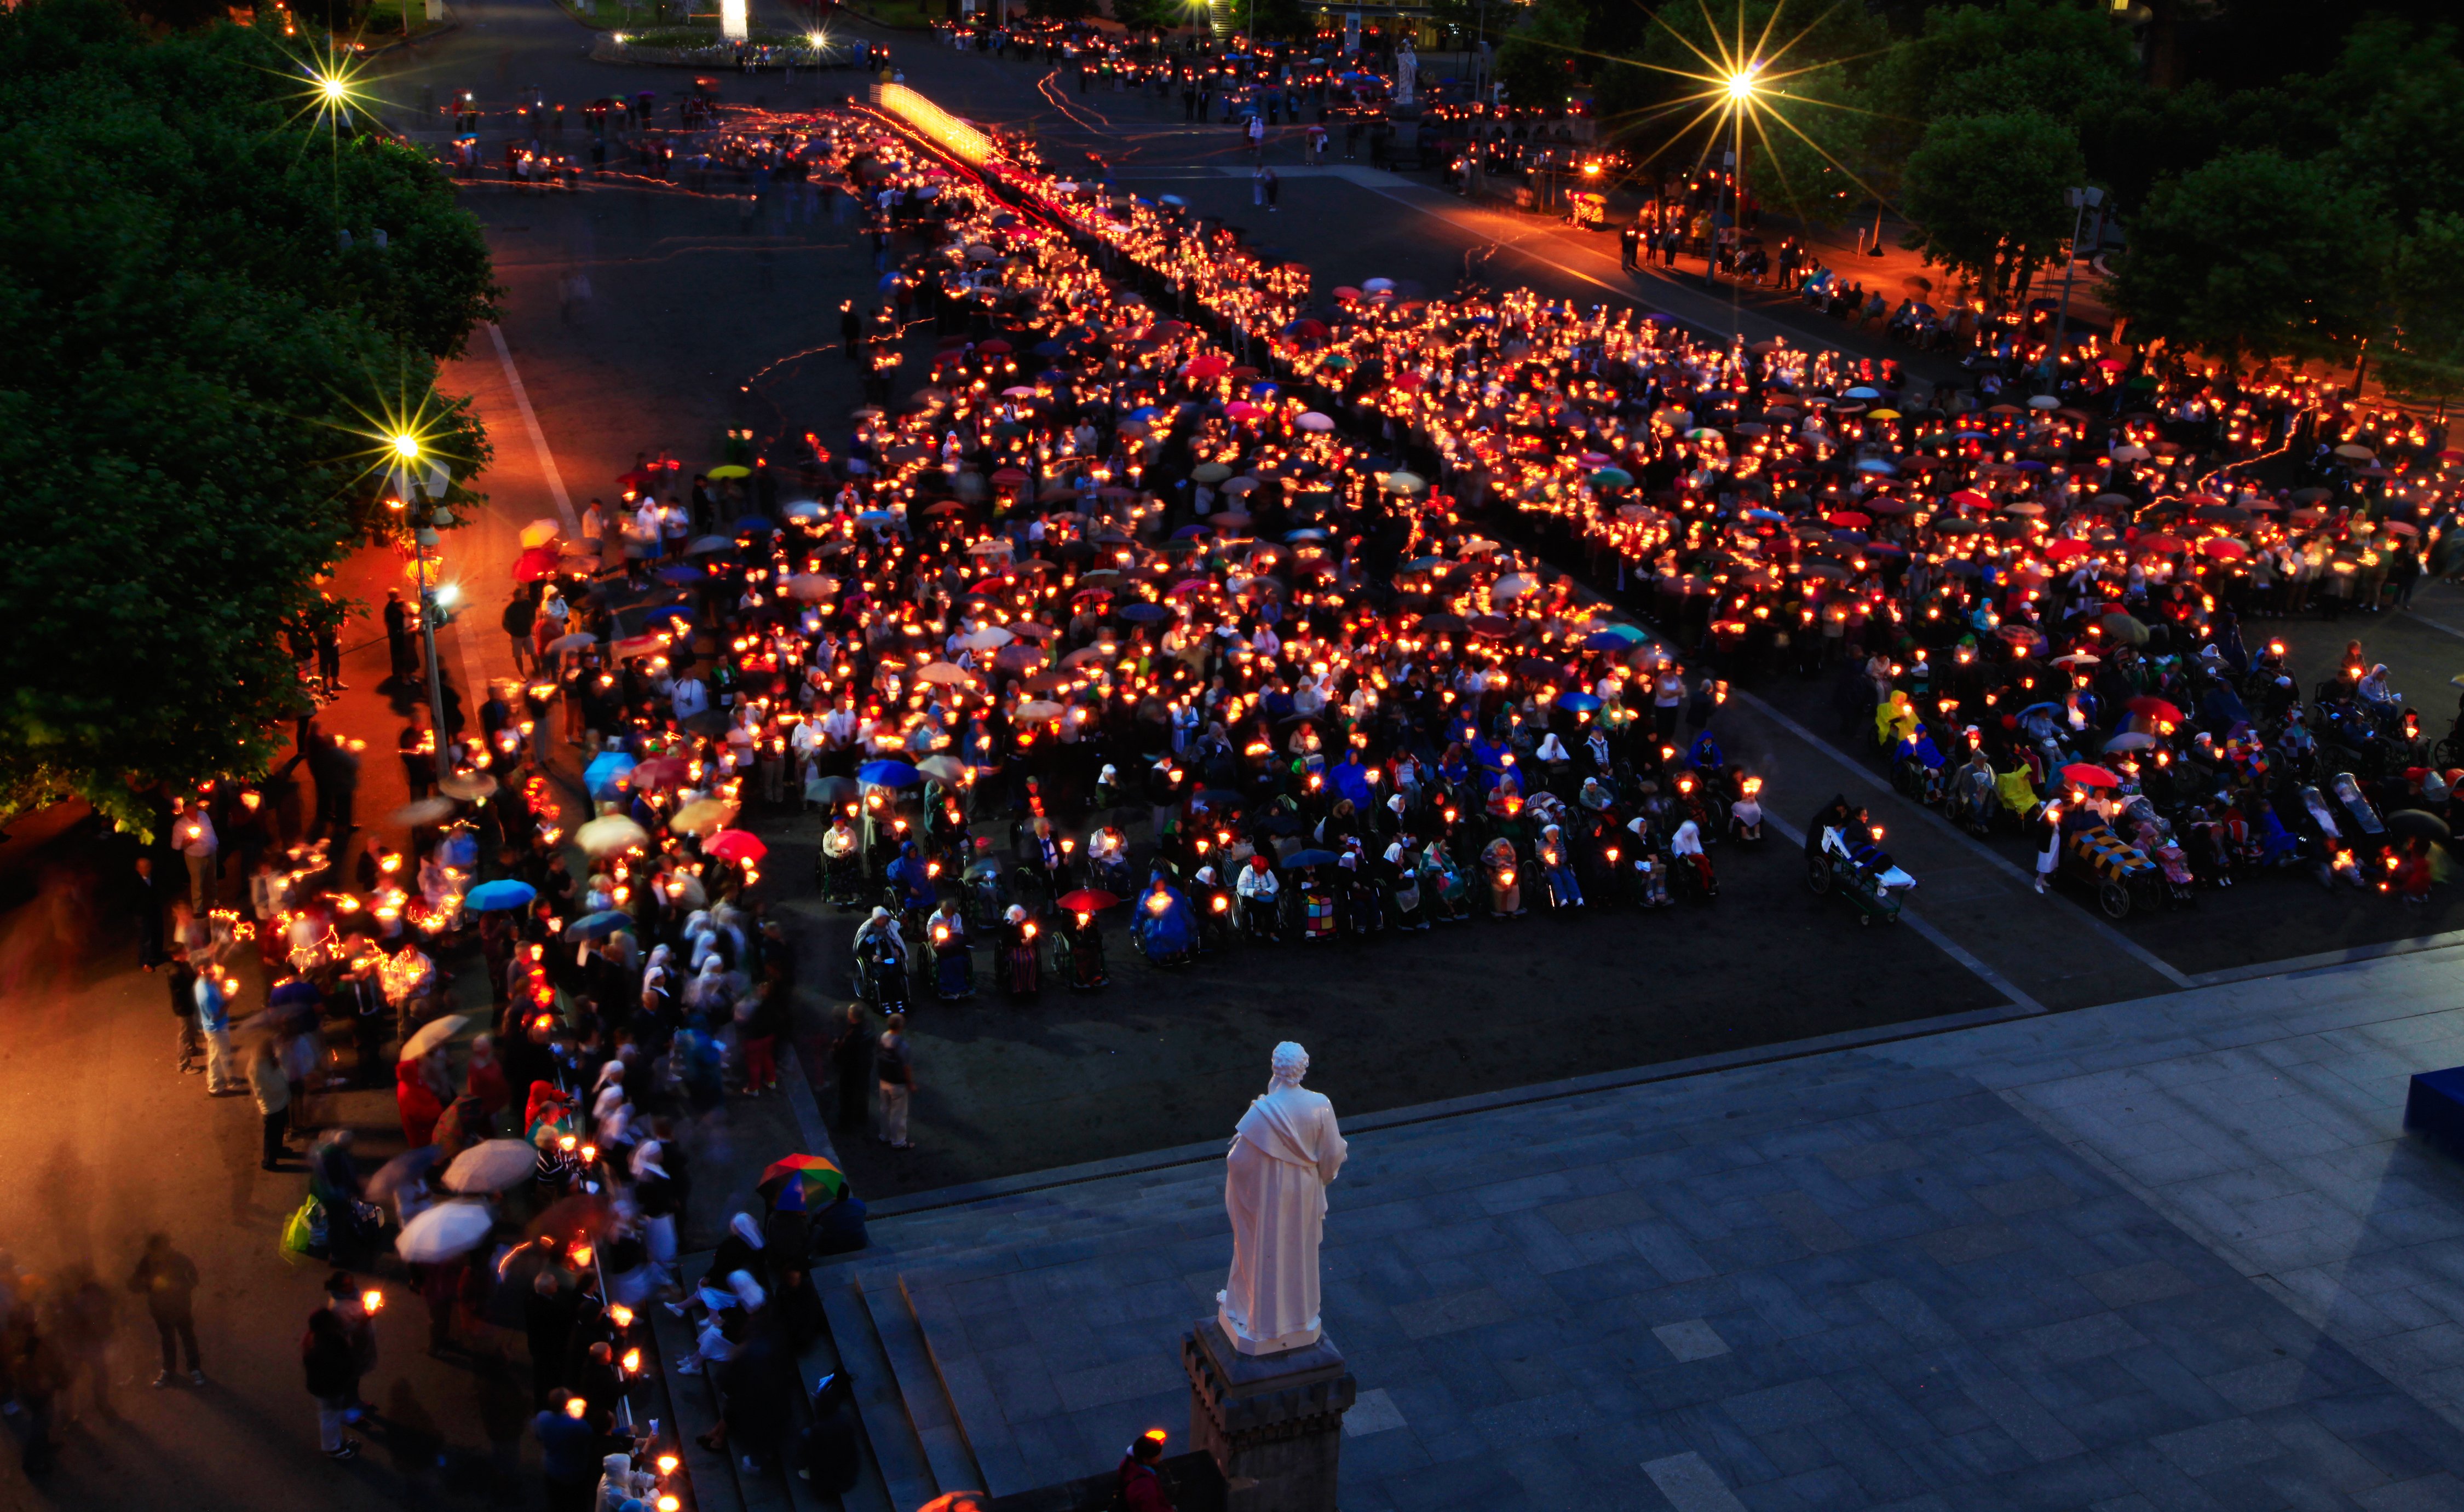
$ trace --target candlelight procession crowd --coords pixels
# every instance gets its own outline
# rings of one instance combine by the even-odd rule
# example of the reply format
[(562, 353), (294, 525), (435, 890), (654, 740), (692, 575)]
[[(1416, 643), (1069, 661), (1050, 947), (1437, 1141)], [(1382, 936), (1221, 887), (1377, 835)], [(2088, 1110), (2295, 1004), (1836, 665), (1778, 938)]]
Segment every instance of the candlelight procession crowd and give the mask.
[[(677, 1273), (687, 1129), (778, 1088), (799, 954), (766, 909), (763, 825), (819, 813), (812, 887), (858, 919), (850, 1008), (830, 1052), (839, 1129), (911, 1148), (908, 1016), (957, 998), (1132, 986), (1222, 953), (1377, 940), (1553, 910), (1717, 906), (1722, 853), (1803, 825), (1810, 881), (1885, 919), (1911, 886), (1859, 809), (1766, 818), (1757, 776), (1722, 748), (1729, 690), (1786, 675), (1831, 680), (1838, 718), (1906, 792), (1977, 832), (2022, 835), (2042, 881), (2073, 883), (2108, 913), (2180, 904), (2274, 868), (2420, 902), (2434, 883), (2464, 761), (2362, 654), (2302, 681), (2263, 622), (2385, 613), (2427, 572), (2458, 571), (2453, 452), (2414, 416), (2365, 413), (2302, 375), (2238, 381), (2136, 349), (2042, 362), (2043, 331), (2023, 327), (1977, 391), (1908, 382), (1890, 362), (1697, 337), (1664, 318), (1472, 288), (1421, 299), (1378, 279), (1314, 297), (1307, 268), (1264, 262), (1185, 209), (1057, 178), (911, 96), (888, 110), (743, 119), (710, 148), (719, 165), (846, 185), (882, 255), (882, 311), (847, 328), (877, 401), (782, 460), (685, 470), (648, 458), (572, 530), (534, 523), (504, 620), (524, 676), (402, 739), (415, 800), (351, 850), (351, 744), (301, 726), (319, 812), (297, 844), (249, 784), (219, 783), (169, 818), (190, 884), (143, 949), (170, 983), (183, 1063), (260, 1111), (269, 1169), (303, 1142), (309, 1192), (283, 1242), (341, 1268), (301, 1347), (324, 1451), (347, 1458), (368, 1351), (364, 1274), (407, 1264), (442, 1349), (494, 1326), (526, 1334), (538, 1434), (558, 1505), (658, 1508), (676, 1461), (629, 1399), (654, 1369), (639, 1310), (671, 1303), (690, 1317), (724, 1421), (707, 1446), (836, 1482), (854, 1472), (844, 1399), (790, 1413), (795, 1346), (816, 1325), (805, 1267), (863, 1242), (863, 1207), (827, 1159), (781, 1160), (701, 1276)], [(329, 1078), (395, 1087), (406, 1152), (372, 1171), (301, 1111)], [(19, 1400), (45, 1397), (33, 1343), (12, 1348)], [(215, 908), (223, 850), (242, 858), (243, 908)], [(489, 1003), (452, 986), (474, 956)]]

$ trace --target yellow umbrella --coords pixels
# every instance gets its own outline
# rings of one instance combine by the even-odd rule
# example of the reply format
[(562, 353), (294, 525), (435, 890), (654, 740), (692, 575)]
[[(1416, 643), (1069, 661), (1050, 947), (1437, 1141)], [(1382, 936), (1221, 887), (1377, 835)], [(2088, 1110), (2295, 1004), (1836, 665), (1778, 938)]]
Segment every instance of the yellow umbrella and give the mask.
[(629, 850), (647, 846), (649, 840), (648, 832), (637, 822), (621, 815), (608, 815), (587, 822), (575, 832), (573, 839), (586, 853), (595, 856), (618, 855)]
[(724, 827), (737, 812), (735, 806), (715, 799), (701, 799), (686, 805), (669, 821), (670, 827), (678, 833), (699, 835)]
[(523, 527), (519, 534), (520, 544), (526, 548), (543, 546), (558, 539), (561, 533), (561, 527), (559, 521), (542, 517), (530, 522)]
[(744, 466), (731, 464), (711, 469), (705, 476), (715, 480), (737, 479), (750, 476), (750, 470)]

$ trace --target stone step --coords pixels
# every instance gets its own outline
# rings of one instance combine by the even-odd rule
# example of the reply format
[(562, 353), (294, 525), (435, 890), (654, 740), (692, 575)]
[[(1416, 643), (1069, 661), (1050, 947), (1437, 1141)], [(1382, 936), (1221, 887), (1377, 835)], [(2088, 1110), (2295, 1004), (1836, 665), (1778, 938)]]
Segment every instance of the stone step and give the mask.
[[(869, 1456), (872, 1478), (878, 1484), (883, 1504), (894, 1512), (913, 1512), (939, 1494), (929, 1460), (901, 1399), (899, 1382), (866, 1303), (863, 1286), (850, 1271), (840, 1269), (816, 1273), (814, 1277), (835, 1350), (849, 1378)], [(848, 1512), (856, 1512), (864, 1503), (851, 1496)]]
[[(801, 1506), (810, 1505), (824, 1512), (901, 1512), (892, 1505), (878, 1464), (860, 1432), (857, 1439), (862, 1459), (855, 1483), (842, 1498), (825, 1494), (801, 1481), (792, 1483)], [(798, 1370), (805, 1393), (812, 1393), (825, 1377), (847, 1372), (846, 1359), (838, 1348), (825, 1317), (798, 1357)], [(809, 1422), (809, 1394), (805, 1403), (807, 1411), (799, 1427)]]
[(862, 1298), (892, 1374), (902, 1411), (923, 1453), (934, 1482), (942, 1491), (983, 1488), (983, 1475), (958, 1426), (957, 1415), (894, 1269), (866, 1269), (857, 1273)]
[[(735, 1470), (733, 1457), (707, 1450), (696, 1439), (715, 1429), (719, 1420), (716, 1393), (706, 1375), (682, 1375), (674, 1370), (676, 1360), (692, 1353), (696, 1344), (692, 1326), (671, 1314), (664, 1305), (653, 1301), (640, 1314), (649, 1322), (660, 1374), (672, 1414), (671, 1436), (699, 1512), (751, 1512)], [(695, 1276), (709, 1263), (707, 1255), (679, 1259), (679, 1273)]]

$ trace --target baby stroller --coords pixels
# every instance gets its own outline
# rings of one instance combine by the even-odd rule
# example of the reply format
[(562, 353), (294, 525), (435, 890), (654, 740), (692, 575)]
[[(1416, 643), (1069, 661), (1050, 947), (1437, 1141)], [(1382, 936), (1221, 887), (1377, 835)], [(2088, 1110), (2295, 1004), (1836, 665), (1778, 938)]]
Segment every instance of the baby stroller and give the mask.
[(2135, 846), (2156, 866), (2167, 903), (2173, 907), (2190, 907), (2196, 904), (2195, 885), (2189, 862), (2169, 822), (2157, 813), (2151, 801), (2145, 795), (2132, 798), (2124, 807), (2123, 819)]

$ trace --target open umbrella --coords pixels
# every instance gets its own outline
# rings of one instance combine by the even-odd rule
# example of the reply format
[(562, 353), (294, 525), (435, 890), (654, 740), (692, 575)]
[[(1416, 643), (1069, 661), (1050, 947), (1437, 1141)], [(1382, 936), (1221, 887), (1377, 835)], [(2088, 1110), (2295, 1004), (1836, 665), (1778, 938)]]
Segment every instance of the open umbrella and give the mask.
[(548, 652), (557, 654), (588, 650), (596, 646), (598, 642), (595, 636), (586, 632), (572, 632), (556, 638), (545, 646)]
[(519, 535), (520, 545), (526, 549), (546, 545), (557, 540), (561, 533), (561, 523), (555, 519), (541, 517), (533, 520), (521, 528)]
[(2153, 748), (2161, 743), (2156, 736), (2143, 732), (2124, 732), (2115, 735), (2105, 743), (2103, 750), (2107, 753), (2124, 753)]
[(447, 1013), (423, 1025), (402, 1043), (397, 1061), (416, 1060), (449, 1041), (470, 1021), (467, 1016)]
[(883, 759), (868, 762), (860, 767), (857, 776), (863, 784), (894, 788), (920, 785), (921, 777), (916, 768), (903, 761)]
[(517, 879), (501, 879), (477, 885), (466, 895), (465, 906), (475, 911), (493, 911), (525, 907), (538, 896), (536, 890), (531, 885)]
[(2086, 763), (2071, 763), (2060, 769), (2063, 779), (2082, 787), (2109, 789), (2121, 786), (2121, 778), (2115, 774), (2103, 767)]
[(637, 759), (627, 753), (602, 752), (590, 760), (583, 772), (583, 784), (587, 792), (595, 798), (616, 791), (637, 766)]
[(851, 800), (857, 795), (857, 785), (854, 779), (843, 775), (815, 777), (805, 784), (805, 798), (810, 801), (832, 806)]
[(536, 1152), (530, 1142), (514, 1139), (486, 1140), (460, 1152), (447, 1170), (443, 1183), (447, 1190), (467, 1194), (504, 1192), (531, 1178), (536, 1170)]
[(747, 831), (733, 829), (721, 829), (705, 840), (702, 847), (705, 853), (722, 860), (744, 865), (757, 864), (767, 855), (767, 847), (758, 837)]
[(847, 1184), (842, 1170), (826, 1158), (805, 1154), (793, 1154), (770, 1165), (763, 1172), (756, 1188), (780, 1211), (812, 1213), (826, 1207), (846, 1193)]
[(686, 805), (669, 820), (669, 827), (678, 833), (699, 835), (722, 828), (732, 820), (737, 812), (736, 806), (715, 799), (701, 799)]
[(442, 779), (438, 784), (440, 792), (452, 799), (468, 801), (473, 801), (490, 796), (497, 791), (498, 783), (495, 777), (486, 773), (472, 772), (453, 774)]
[(633, 849), (647, 847), (649, 837), (641, 824), (621, 815), (605, 815), (586, 822), (574, 832), (574, 842), (588, 854), (597, 857), (618, 855)]
[[(411, 1264), (433, 1264), (456, 1258), (477, 1248), (493, 1233), (496, 1220), (485, 1206), (473, 1202), (447, 1201), (421, 1212), (406, 1224), (396, 1238), (395, 1248), (399, 1258)], [(528, 1146), (519, 1146), (528, 1159), (530, 1154)]]
[(2386, 814), (2385, 821), (2390, 831), (2401, 836), (2443, 842), (2451, 838), (2451, 828), (2447, 822), (2434, 814), (2416, 808), (2394, 809)]
[(954, 785), (965, 779), (967, 768), (957, 758), (945, 755), (937, 755), (921, 759), (915, 764), (919, 772), (947, 785)]
[(2151, 695), (2143, 695), (2129, 700), (2125, 707), (2129, 712), (2164, 723), (2179, 725), (2183, 719), (2182, 712), (2175, 705), (2165, 699)]
[(562, 938), (568, 942), (604, 937), (633, 926), (635, 921), (630, 914), (615, 909), (603, 909), (586, 914), (566, 925)]
[(1059, 907), (1069, 912), (1093, 914), (1115, 906), (1120, 900), (1107, 890), (1089, 887), (1076, 889), (1065, 894), (1057, 900)]
[(366, 1180), (363, 1190), (374, 1200), (389, 1200), (399, 1192), (426, 1175), (443, 1154), (440, 1147), (430, 1144), (407, 1150), (389, 1161)]
[(451, 816), (455, 809), (454, 800), (441, 796), (432, 796), (411, 801), (394, 810), (386, 816), (386, 823), (414, 827), (435, 824)]
[(1285, 859), (1283, 864), (1288, 866), (1305, 867), (1336, 864), (1339, 859), (1334, 853), (1323, 849), (1308, 848), (1299, 850)]

